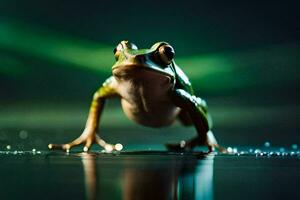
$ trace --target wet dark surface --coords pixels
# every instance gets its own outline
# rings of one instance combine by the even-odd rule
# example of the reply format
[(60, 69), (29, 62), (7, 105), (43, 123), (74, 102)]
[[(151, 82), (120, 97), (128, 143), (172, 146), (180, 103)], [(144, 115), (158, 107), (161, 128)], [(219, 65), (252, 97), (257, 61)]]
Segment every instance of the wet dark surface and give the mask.
[[(47, 117), (39, 122), (39, 118), (32, 118), (32, 123), (44, 127), (35, 129), (24, 126), (6, 129), (3, 122), (0, 131), (0, 199), (105, 199), (189, 199), (220, 200), (229, 199), (299, 199), (300, 163), (300, 153), (298, 136), (289, 132), (285, 135), (269, 134), (258, 134), (261, 132), (231, 132), (225, 133), (216, 130), (215, 134), (221, 144), (225, 146), (231, 153), (227, 155), (216, 154), (205, 156), (197, 151), (205, 150), (200, 148), (196, 149), (197, 153), (174, 153), (166, 152), (163, 144), (175, 142), (193, 137), (195, 133), (193, 127), (188, 128), (177, 125), (169, 128), (159, 129), (149, 129), (137, 126), (123, 126), (115, 124), (115, 128), (101, 127), (101, 136), (111, 143), (122, 143), (125, 149), (120, 153), (102, 153), (103, 149), (97, 145), (93, 145), (90, 153), (82, 153), (83, 146), (74, 147), (69, 153), (58, 151), (49, 151), (46, 146), (50, 143), (62, 143), (70, 141), (77, 137), (81, 132), (81, 123), (78, 122), (78, 127), (68, 129), (68, 123), (63, 122), (59, 123), (50, 123)], [(278, 132), (285, 132), (278, 128)]]
[(169, 153), (162, 151), (126, 152), (118, 154), (109, 154), (96, 152), (88, 153), (70, 153), (41, 151), (2, 151), (0, 155), (0, 183), (1, 199), (299, 199), (298, 184), (300, 180), (300, 160), (298, 155), (260, 156), (254, 154), (244, 155), (214, 155), (204, 156), (200, 153)]
[[(86, 4), (67, 1), (46, 1), (29, 0), (25, 1), (0, 1), (0, 200), (15, 199), (170, 199), (299, 199), (300, 125), (299, 121), (300, 111), (300, 70), (299, 3), (254, 2), (222, 3), (204, 1), (182, 2), (152, 1), (146, 5), (140, 2), (90, 1)], [(83, 146), (76, 147), (68, 154), (61, 152), (50, 152), (47, 148), (48, 143), (64, 143), (76, 139), (83, 131), (93, 94), (111, 74), (111, 67), (114, 62), (113, 48), (123, 39), (131, 41), (141, 48), (148, 48), (158, 41), (168, 41), (174, 48), (176, 53), (175, 60), (189, 78), (197, 95), (207, 101), (214, 124), (213, 131), (219, 143), (227, 148), (233, 155), (219, 155), (204, 157), (200, 154), (177, 154), (163, 152), (165, 144), (193, 138), (196, 134), (194, 127), (185, 127), (178, 123), (168, 128), (154, 129), (142, 127), (128, 120), (122, 112), (119, 99), (107, 101), (100, 123), (99, 135), (108, 142), (123, 144), (125, 153), (117, 154), (104, 154), (99, 146), (94, 145), (90, 154), (81, 153)]]

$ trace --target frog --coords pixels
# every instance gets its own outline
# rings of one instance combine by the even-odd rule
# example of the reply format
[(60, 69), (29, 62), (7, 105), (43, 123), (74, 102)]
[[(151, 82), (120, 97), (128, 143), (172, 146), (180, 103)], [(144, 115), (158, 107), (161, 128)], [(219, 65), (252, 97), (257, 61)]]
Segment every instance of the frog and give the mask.
[(175, 62), (175, 50), (168, 42), (157, 42), (148, 49), (139, 49), (135, 44), (123, 39), (115, 48), (113, 52), (116, 61), (112, 66), (112, 75), (106, 79), (96, 91), (93, 96), (84, 130), (80, 136), (71, 142), (63, 144), (49, 144), (48, 149), (59, 149), (68, 151), (73, 147), (79, 145), (84, 145), (83, 151), (87, 153), (93, 144), (99, 144), (106, 152), (119, 151), (123, 150), (123, 145), (119, 143), (115, 144), (108, 143), (97, 133), (100, 119), (106, 100), (113, 98), (119, 98), (124, 112), (127, 117), (138, 124), (149, 127), (158, 128), (169, 126), (178, 120), (185, 126), (194, 126), (197, 132), (196, 136), (188, 140), (183, 140), (177, 143), (170, 143), (166, 144), (166, 148), (170, 151), (192, 151), (196, 146), (206, 146), (209, 153), (216, 149), (221, 152), (225, 152), (224, 148), (218, 144), (212, 130), (213, 125), (211, 116), (208, 111), (208, 107), (206, 101), (195, 94), (193, 87), (188, 77), (183, 71)]

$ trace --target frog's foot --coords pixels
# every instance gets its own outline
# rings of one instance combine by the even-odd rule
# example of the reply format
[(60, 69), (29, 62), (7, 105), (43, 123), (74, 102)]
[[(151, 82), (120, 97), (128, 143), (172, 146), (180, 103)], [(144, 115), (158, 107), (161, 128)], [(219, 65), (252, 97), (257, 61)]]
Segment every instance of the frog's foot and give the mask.
[(228, 153), (226, 149), (226, 148), (223, 147), (217, 144), (213, 144), (211, 145), (207, 145), (208, 147), (208, 151), (209, 153), (215, 151), (216, 150), (221, 153), (225, 153), (224, 154)]
[(114, 145), (112, 144), (107, 143), (96, 134), (87, 134), (83, 133), (81, 136), (69, 143), (63, 144), (49, 144), (48, 147), (50, 150), (55, 149), (64, 150), (68, 152), (72, 147), (84, 144), (84, 146), (83, 151), (87, 152), (90, 148), (93, 143), (95, 143), (99, 145), (104, 148), (106, 152), (119, 151), (121, 151), (123, 147), (122, 144), (118, 143)]
[(226, 147), (225, 149), (224, 147), (217, 145), (219, 144), (204, 144), (199, 142), (198, 144), (196, 143), (192, 143), (194, 144), (188, 143), (191, 141), (184, 141), (184, 140), (179, 143), (173, 144), (165, 144), (167, 150), (172, 151), (180, 152), (185, 151), (190, 151), (197, 146), (207, 146), (208, 149), (207, 153), (213, 152), (213, 151), (217, 150), (219, 152), (223, 153), (227, 153)]
[(223, 147), (218, 144), (216, 140), (212, 131), (208, 131), (207, 134), (207, 139), (204, 144), (205, 145), (208, 147), (208, 152), (212, 152), (212, 151), (216, 150), (221, 153), (227, 153), (227, 152), (226, 148)]
[(166, 144), (166, 148), (170, 151), (190, 151), (197, 146), (207, 146), (208, 150), (208, 154), (209, 153), (216, 150), (219, 152), (223, 153), (227, 153), (227, 149), (219, 145), (218, 144), (212, 132), (210, 131), (207, 132), (207, 137), (206, 141), (203, 140), (199, 137), (198, 136), (187, 141), (184, 141), (184, 140), (177, 144)]

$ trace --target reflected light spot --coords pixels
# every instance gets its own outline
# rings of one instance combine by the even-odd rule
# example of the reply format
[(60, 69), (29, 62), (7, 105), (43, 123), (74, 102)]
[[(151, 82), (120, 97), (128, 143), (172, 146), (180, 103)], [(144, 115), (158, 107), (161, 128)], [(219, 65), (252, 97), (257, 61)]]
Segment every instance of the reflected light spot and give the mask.
[(228, 153), (232, 153), (233, 149), (230, 147), (228, 147), (227, 150)]
[(119, 143), (118, 142), (115, 146), (115, 148), (117, 151), (121, 151), (123, 149), (123, 145)]
[(296, 150), (298, 147), (298, 145), (297, 144), (293, 144), (292, 147), (292, 149)]
[(264, 146), (268, 148), (269, 147), (271, 146), (270, 142), (266, 142), (265, 141)]
[(186, 141), (182, 140), (180, 143), (180, 147), (183, 148), (186, 146)]

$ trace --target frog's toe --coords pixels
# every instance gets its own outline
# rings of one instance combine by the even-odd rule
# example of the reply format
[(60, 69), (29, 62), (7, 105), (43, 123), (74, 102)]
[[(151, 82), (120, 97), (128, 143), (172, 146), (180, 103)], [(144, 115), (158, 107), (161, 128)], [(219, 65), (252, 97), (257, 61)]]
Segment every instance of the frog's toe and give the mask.
[(227, 153), (228, 153), (227, 149), (221, 146), (216, 143), (214, 144), (209, 144), (207, 145), (208, 149), (208, 153), (215, 151), (226, 154)]
[(112, 144), (105, 144), (103, 148), (105, 149), (105, 152), (110, 153), (114, 151), (121, 151), (123, 149), (123, 145), (119, 143), (114, 145)]
[(218, 145), (216, 148), (218, 152), (219, 151), (221, 153), (227, 154), (228, 153), (227, 149), (223, 147)]
[(48, 144), (48, 148), (51, 150), (56, 150), (54, 149), (59, 150), (64, 150), (63, 145), (64, 144), (50, 144), (52, 143)]
[(96, 134), (96, 138), (95, 139), (97, 144), (104, 148), (106, 152), (119, 151), (121, 151), (123, 149), (123, 145), (119, 143), (115, 144), (115, 145), (107, 143), (97, 135)]
[(90, 148), (93, 142), (93, 139), (91, 138), (87, 138), (85, 142), (86, 142), (84, 147), (83, 150), (85, 152), (87, 152)]
[(69, 151), (72, 146), (69, 144), (48, 144), (48, 148), (51, 150), (62, 150)]
[(119, 151), (121, 151), (123, 149), (123, 145), (119, 143), (118, 143), (114, 145), (114, 150)]

